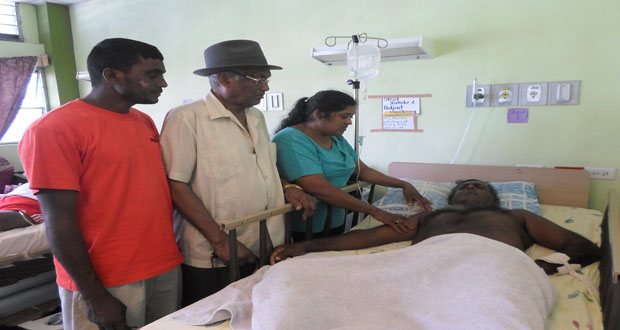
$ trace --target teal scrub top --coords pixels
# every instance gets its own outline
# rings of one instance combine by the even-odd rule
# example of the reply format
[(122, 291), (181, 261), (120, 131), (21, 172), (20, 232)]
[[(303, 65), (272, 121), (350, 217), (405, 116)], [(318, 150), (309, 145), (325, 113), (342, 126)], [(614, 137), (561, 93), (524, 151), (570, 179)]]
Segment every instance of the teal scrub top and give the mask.
[[(291, 183), (301, 177), (310, 175), (321, 174), (333, 185), (340, 188), (345, 186), (355, 169), (358, 156), (348, 142), (341, 136), (332, 136), (333, 143), (331, 149), (327, 149), (320, 146), (306, 134), (292, 127), (287, 127), (273, 136), (272, 140), (277, 146), (277, 165), (280, 176)], [(320, 232), (324, 230), (327, 208), (324, 203), (318, 203), (313, 220), (313, 233)], [(344, 209), (332, 207), (331, 227), (335, 228), (344, 224)], [(306, 222), (301, 219), (302, 212), (298, 211), (293, 213), (294, 221), (293, 230), (297, 232), (306, 232)]]

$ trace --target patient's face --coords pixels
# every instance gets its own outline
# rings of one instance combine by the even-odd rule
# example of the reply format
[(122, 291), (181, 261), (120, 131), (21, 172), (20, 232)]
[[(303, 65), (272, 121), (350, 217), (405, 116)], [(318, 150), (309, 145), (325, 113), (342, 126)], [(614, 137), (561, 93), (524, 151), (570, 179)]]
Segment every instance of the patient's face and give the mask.
[(478, 180), (467, 180), (457, 184), (457, 186), (453, 188), (454, 193), (450, 202), (451, 205), (460, 205), (474, 207), (496, 206), (496, 202), (495, 197), (489, 186), (485, 182)]

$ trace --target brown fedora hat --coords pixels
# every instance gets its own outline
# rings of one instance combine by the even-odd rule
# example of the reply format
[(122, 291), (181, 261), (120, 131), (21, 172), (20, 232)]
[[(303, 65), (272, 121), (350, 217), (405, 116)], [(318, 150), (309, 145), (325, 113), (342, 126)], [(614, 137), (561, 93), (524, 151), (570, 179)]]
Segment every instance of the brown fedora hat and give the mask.
[(231, 70), (237, 68), (245, 68), (254, 67), (265, 68), (273, 70), (281, 70), (282, 67), (268, 64), (259, 44), (255, 41), (247, 40), (230, 40), (217, 43), (210, 46), (204, 51), (205, 68), (195, 70), (194, 74), (201, 76), (208, 76), (214, 73)]

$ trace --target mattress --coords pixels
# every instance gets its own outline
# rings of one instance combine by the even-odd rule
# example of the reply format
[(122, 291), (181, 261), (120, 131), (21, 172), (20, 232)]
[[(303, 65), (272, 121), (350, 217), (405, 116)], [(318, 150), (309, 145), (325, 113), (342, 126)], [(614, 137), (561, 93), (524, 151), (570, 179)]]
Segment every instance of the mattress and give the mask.
[(35, 225), (21, 228), (14, 229), (0, 233), (0, 266), (1, 266), (16, 260), (24, 259), (41, 254), (49, 250), (47, 238), (45, 232), (45, 228), (44, 224)]

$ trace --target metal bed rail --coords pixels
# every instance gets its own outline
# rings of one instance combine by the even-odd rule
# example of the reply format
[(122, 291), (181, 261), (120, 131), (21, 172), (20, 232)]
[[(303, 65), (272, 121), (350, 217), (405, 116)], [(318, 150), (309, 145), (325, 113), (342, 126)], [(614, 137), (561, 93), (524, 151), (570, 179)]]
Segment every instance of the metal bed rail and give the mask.
[(601, 304), (603, 312), (603, 320), (604, 328), (610, 330), (620, 330), (620, 315), (618, 312), (620, 309), (620, 285), (618, 281), (620, 277), (620, 206), (618, 203), (618, 195), (616, 191), (612, 189), (609, 193), (609, 200), (602, 224), (602, 240), (601, 244), (602, 254), (599, 267), (601, 276), (600, 286)]
[[(295, 210), (292, 204), (288, 203), (287, 204), (233, 220), (226, 224), (222, 224), (221, 227), (224, 231), (228, 231), (230, 242), (230, 260), (229, 264), (230, 270), (230, 282), (232, 283), (240, 278), (240, 273), (239, 262), (237, 252), (237, 228), (253, 224), (259, 222), (260, 229), (259, 234), (259, 266), (262, 267), (268, 263), (268, 259), (273, 248), (270, 244), (270, 240), (267, 225), (267, 219), (274, 216), (287, 213)], [(373, 197), (375, 185), (364, 181), (357, 182), (346, 186), (340, 189), (347, 193), (358, 191), (365, 187), (370, 186), (370, 191), (367, 202), (371, 203)], [(285, 243), (291, 243), (292, 219), (285, 219)], [(331, 222), (331, 205), (327, 204), (327, 217), (324, 229), (324, 233), (329, 233)], [(307, 222), (306, 239), (312, 239), (312, 217)], [(354, 226), (359, 218), (359, 212), (354, 212)], [(318, 204), (318, 199), (314, 199)]]

